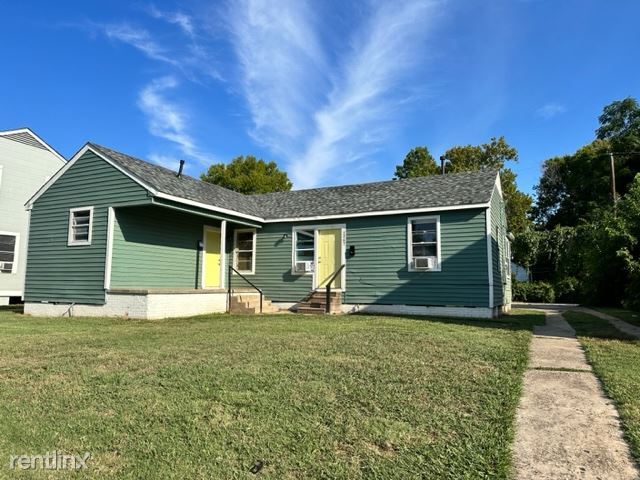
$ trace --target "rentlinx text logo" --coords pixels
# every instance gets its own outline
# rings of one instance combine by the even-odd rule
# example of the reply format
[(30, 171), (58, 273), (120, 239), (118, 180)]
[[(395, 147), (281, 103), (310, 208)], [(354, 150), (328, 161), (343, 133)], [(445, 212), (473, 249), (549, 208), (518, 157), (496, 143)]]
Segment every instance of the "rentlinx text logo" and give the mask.
[(47, 470), (78, 470), (88, 468), (86, 463), (91, 457), (91, 452), (85, 452), (81, 455), (65, 454), (56, 450), (57, 451), (49, 452), (43, 455), (10, 455), (9, 469), (36, 470), (40, 469)]

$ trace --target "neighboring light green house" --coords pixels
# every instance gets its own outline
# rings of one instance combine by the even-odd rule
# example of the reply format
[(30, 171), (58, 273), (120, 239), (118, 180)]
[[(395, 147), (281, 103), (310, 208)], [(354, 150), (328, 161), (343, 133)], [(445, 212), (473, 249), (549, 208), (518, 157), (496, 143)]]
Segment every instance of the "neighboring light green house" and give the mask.
[[(28, 203), (31, 219), (24, 312), (37, 315), (94, 315), (154, 318), (225, 311), (254, 284), (277, 306), (316, 312), (328, 282), (332, 282), (332, 305), (346, 312), (364, 311), (371, 312), (491, 317), (511, 308), (509, 255), (504, 204), (496, 170), (258, 195), (242, 195), (88, 142)], [(229, 278), (234, 297), (227, 298)]]
[(0, 305), (6, 305), (12, 300), (19, 302), (23, 296), (29, 223), (29, 216), (23, 207), (30, 197), (65, 164), (65, 159), (27, 127), (13, 130), (0, 131)]

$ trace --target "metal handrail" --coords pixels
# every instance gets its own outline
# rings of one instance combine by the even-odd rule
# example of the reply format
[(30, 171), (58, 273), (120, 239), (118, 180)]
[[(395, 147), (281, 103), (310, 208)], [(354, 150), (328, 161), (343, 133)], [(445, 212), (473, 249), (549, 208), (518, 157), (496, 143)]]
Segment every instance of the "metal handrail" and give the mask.
[(231, 294), (232, 290), (231, 285), (231, 281), (232, 271), (236, 273), (239, 276), (253, 288), (259, 292), (260, 296), (260, 313), (263, 313), (263, 291), (233, 267), (234, 266), (229, 265), (228, 270), (228, 294), (227, 298), (228, 306), (228, 311), (231, 312)]
[(331, 313), (330, 309), (331, 307), (330, 303), (331, 297), (331, 285), (332, 283), (346, 266), (346, 264), (342, 264), (332, 275), (327, 283), (326, 288), (326, 298), (325, 313)]

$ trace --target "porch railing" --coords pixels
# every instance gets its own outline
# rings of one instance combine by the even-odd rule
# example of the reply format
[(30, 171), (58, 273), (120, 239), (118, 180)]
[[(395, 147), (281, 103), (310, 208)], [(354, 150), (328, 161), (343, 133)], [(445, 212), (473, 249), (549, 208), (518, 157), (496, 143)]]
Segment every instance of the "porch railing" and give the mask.
[(227, 304), (227, 310), (230, 314), (231, 310), (231, 302), (232, 288), (231, 284), (232, 272), (234, 272), (254, 289), (259, 293), (259, 297), (260, 301), (259, 303), (260, 313), (263, 313), (263, 291), (232, 266), (230, 265), (228, 268), (228, 281)]
[(333, 282), (342, 271), (345, 268), (346, 264), (342, 264), (332, 275), (327, 283), (326, 287), (326, 294), (325, 301), (326, 299), (325, 312), (327, 314), (331, 313), (331, 285)]

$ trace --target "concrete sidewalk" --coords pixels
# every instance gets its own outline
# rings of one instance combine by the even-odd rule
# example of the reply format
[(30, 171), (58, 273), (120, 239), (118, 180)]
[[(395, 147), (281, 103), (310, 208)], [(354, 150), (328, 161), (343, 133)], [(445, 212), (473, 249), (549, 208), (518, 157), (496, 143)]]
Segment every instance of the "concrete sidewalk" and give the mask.
[(585, 307), (580, 307), (573, 310), (584, 312), (602, 319), (606, 320), (619, 330), (626, 334), (636, 338), (640, 338), (640, 327), (633, 325), (614, 316), (595, 310)]
[(524, 378), (524, 389), (516, 419), (516, 438), (514, 448), (514, 464), (517, 479), (639, 479), (640, 475), (623, 438), (617, 411), (611, 401), (606, 398), (575, 336), (575, 332), (557, 310), (547, 310), (547, 325), (535, 329), (530, 351), (530, 364)]

